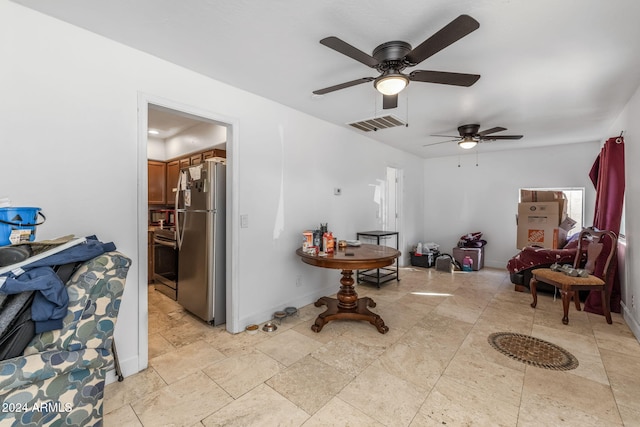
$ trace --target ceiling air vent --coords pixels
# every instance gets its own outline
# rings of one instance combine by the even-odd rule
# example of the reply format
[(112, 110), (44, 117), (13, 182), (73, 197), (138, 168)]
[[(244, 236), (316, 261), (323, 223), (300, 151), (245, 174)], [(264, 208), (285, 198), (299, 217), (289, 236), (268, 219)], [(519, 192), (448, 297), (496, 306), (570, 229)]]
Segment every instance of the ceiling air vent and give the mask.
[(364, 132), (375, 131), (383, 129), (401, 126), (406, 126), (406, 123), (396, 117), (391, 115), (387, 115), (382, 117), (374, 118), (351, 123), (349, 125)]

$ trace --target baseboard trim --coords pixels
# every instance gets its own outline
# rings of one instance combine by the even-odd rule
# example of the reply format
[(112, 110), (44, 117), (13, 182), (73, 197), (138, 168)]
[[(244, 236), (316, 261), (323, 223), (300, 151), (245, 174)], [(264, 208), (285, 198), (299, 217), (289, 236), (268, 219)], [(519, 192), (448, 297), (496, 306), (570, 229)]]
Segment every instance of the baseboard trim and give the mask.
[(633, 316), (631, 312), (624, 303), (621, 303), (622, 311), (623, 318), (635, 336), (640, 343), (640, 324)]

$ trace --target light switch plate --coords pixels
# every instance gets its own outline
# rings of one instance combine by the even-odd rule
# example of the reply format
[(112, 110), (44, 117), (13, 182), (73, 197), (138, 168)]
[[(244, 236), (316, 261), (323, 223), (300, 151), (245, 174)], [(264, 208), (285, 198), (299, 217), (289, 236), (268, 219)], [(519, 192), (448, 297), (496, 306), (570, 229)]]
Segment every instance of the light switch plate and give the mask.
[(248, 214), (241, 214), (240, 217), (240, 227), (243, 228), (248, 228)]

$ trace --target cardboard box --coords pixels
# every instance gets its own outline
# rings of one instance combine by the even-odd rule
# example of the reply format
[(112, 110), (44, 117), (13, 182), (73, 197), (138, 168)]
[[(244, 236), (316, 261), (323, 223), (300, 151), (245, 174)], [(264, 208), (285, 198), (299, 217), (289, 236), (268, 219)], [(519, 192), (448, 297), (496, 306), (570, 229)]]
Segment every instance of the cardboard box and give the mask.
[(522, 202), (518, 204), (518, 218), (517, 222), (519, 226), (521, 222), (528, 223), (532, 222), (527, 218), (534, 218), (545, 217), (545, 224), (549, 224), (557, 227), (566, 217), (566, 213), (564, 212), (565, 206), (557, 201), (555, 202)]
[(549, 191), (527, 190), (521, 190), (520, 195), (520, 203), (542, 203), (553, 202), (558, 204), (559, 211), (562, 221), (567, 213), (567, 201), (563, 192), (561, 191)]
[(518, 205), (517, 240), (517, 248), (521, 249), (526, 246), (537, 246), (552, 249), (556, 249), (563, 246), (566, 239), (566, 231), (559, 227), (562, 216), (558, 202), (523, 202)]
[(531, 190), (521, 189), (520, 194), (520, 202), (548, 202), (561, 200), (565, 198), (563, 191), (545, 191)]
[(469, 256), (473, 262), (472, 266), (472, 270), (477, 271), (483, 268), (484, 264), (484, 248), (468, 248), (455, 247), (453, 250), (453, 256), (456, 261), (462, 265), (463, 265), (463, 261), (466, 256)]
[(560, 249), (566, 244), (567, 236), (567, 231), (559, 227), (547, 226), (546, 227), (539, 224), (532, 224), (529, 226), (519, 225), (517, 232), (517, 248), (520, 250), (527, 246), (534, 246), (551, 249)]

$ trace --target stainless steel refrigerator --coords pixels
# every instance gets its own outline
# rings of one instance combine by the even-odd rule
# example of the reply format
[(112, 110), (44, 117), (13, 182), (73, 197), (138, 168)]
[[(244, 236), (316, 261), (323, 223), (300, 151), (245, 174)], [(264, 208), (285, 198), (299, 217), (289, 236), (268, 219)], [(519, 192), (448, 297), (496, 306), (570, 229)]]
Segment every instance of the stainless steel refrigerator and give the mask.
[(181, 169), (178, 182), (176, 197), (176, 231), (178, 243), (178, 303), (187, 310), (213, 325), (226, 324), (226, 227), (225, 208), (226, 186), (226, 166), (220, 162), (206, 161), (201, 164)]

